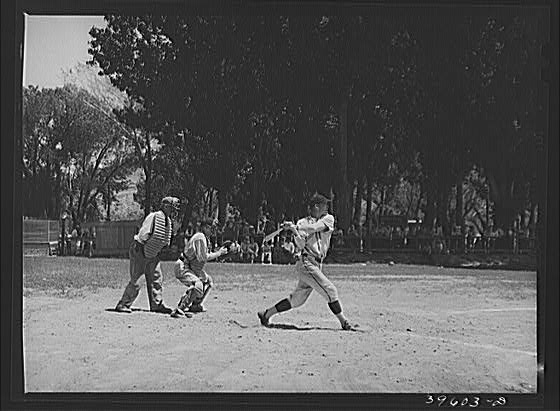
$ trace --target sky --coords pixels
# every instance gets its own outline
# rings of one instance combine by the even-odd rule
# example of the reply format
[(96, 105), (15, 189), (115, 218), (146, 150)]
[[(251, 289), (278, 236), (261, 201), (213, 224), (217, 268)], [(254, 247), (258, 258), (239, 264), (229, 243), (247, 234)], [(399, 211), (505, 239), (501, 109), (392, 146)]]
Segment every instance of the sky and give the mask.
[(33, 85), (42, 88), (55, 88), (63, 85), (62, 71), (73, 67), (78, 63), (84, 63), (90, 59), (88, 51), (89, 31), (92, 26), (105, 27), (103, 16), (34, 16), (26, 15), (25, 23), (23, 69), (23, 86)]

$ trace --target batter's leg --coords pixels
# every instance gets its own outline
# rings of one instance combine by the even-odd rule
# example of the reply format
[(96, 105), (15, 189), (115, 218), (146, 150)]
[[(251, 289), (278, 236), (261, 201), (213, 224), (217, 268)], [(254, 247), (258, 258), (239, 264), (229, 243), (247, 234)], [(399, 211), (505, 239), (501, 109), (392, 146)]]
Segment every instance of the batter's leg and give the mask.
[(310, 260), (304, 259), (297, 268), (300, 278), (300, 280), (306, 283), (318, 292), (325, 298), (332, 313), (335, 314), (340, 323), (342, 328), (346, 330), (351, 330), (352, 328), (348, 320), (343, 313), (341, 305), (339, 301), (337, 289), (334, 285), (325, 275), (317, 264)]
[(261, 324), (267, 326), (271, 317), (276, 314), (282, 312), (301, 306), (305, 303), (313, 290), (313, 288), (303, 281), (299, 280), (294, 290), (289, 297), (280, 301), (272, 307), (258, 313)]

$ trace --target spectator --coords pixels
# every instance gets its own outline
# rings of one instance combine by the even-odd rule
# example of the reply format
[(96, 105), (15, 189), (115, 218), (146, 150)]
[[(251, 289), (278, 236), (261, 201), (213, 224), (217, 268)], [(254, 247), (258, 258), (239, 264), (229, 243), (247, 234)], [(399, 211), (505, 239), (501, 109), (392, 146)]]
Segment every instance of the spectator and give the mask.
[(249, 236), (245, 236), (243, 241), (241, 244), (240, 248), (240, 253), (241, 261), (245, 263), (249, 263), (247, 262), (253, 263), (254, 259), (250, 251), (250, 246), (251, 244)]
[(359, 249), (360, 247), (360, 235), (355, 225), (353, 223), (349, 228), (347, 233), (349, 238), (349, 240), (351, 247), (355, 249)]
[(282, 246), (283, 245), (283, 241), (284, 240), (280, 239), (278, 241), (274, 242), (274, 244), (272, 250), (272, 257), (276, 264), (283, 264), (287, 262), (287, 259), (285, 251)]
[(254, 263), (258, 256), (259, 248), (258, 244), (255, 240), (254, 237), (252, 238), (250, 238), (250, 243), (249, 247), (250, 259), (251, 263)]
[(336, 248), (343, 248), (345, 243), (344, 240), (344, 234), (343, 230), (339, 228), (333, 233), (334, 239), (334, 244)]
[(87, 257), (91, 257), (90, 253), (91, 245), (90, 243), (91, 239), (90, 234), (90, 230), (87, 228), (85, 228), (82, 233), (82, 239), (81, 244), (82, 242), (82, 247), (81, 254), (87, 256)]
[(410, 228), (407, 226), (406, 226), (403, 231), (403, 244), (405, 248), (408, 247), (409, 239), (408, 241), (410, 234)]
[(244, 220), (242, 224), (242, 228), (241, 233), (243, 240), (246, 237), (250, 236), (250, 227), (248, 223)]
[(269, 241), (263, 243), (262, 248), (261, 260), (261, 264), (265, 264), (265, 260), (266, 262), (267, 260), (268, 264), (272, 264), (272, 243), (269, 239)]
[(228, 220), (222, 231), (222, 236), (223, 242), (229, 241), (233, 242), (236, 241), (235, 230), (234, 223), (232, 219), (228, 219)]
[(294, 263), (295, 244), (293, 243), (289, 237), (283, 237), (281, 247), (286, 261), (290, 264)]
[(78, 255), (79, 243), (80, 234), (81, 230), (80, 231), (80, 226), (77, 224), (74, 228), (71, 233), (71, 255)]

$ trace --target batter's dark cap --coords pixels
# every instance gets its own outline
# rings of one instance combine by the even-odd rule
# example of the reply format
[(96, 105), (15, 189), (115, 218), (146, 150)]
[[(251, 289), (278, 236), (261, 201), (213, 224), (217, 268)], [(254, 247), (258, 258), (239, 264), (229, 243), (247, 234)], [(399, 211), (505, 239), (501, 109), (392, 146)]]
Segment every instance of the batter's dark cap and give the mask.
[(327, 205), (331, 200), (325, 196), (321, 194), (317, 193), (315, 193), (310, 199), (308, 203), (309, 206), (312, 207), (316, 205)]

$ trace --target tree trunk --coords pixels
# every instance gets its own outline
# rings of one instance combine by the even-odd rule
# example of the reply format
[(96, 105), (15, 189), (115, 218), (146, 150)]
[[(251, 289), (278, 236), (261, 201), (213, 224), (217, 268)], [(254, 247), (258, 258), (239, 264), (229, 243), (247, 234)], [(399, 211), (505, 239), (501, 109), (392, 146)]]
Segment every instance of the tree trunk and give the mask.
[(217, 194), (218, 208), (218, 218), (220, 227), (221, 227), (225, 224), (227, 211), (228, 201), (228, 197), (227, 193), (225, 193), (224, 189), (220, 189), (222, 190), (218, 190)]
[(151, 209), (151, 189), (152, 181), (151, 170), (147, 169), (145, 169), (145, 188), (144, 209), (144, 215), (146, 216), (150, 213)]
[(370, 179), (366, 179), (366, 221), (367, 233), (368, 239), (371, 234), (372, 228), (372, 220), (371, 216), (372, 200), (373, 194), (372, 183), (368, 180)]
[(356, 184), (356, 193), (354, 201), (354, 213), (353, 220), (356, 227), (360, 225), (361, 220), (362, 216), (362, 207), (363, 187), (363, 183), (359, 177)]
[(457, 182), (456, 197), (455, 221), (455, 225), (462, 227), (460, 232), (464, 234), (465, 223), (464, 214), (463, 183), (462, 178), (459, 178)]
[(436, 215), (435, 200), (434, 202), (435, 190), (432, 188), (428, 188), (425, 193), (426, 197), (426, 203), (424, 215), (424, 220), (422, 225), (426, 228), (430, 230), (433, 228), (433, 223)]
[(213, 205), (214, 189), (210, 188), (208, 191), (208, 205), (207, 216), (210, 217), (212, 216), (213, 209)]
[(111, 221), (111, 192), (109, 184), (107, 186), (107, 208), (106, 219), (107, 221)]
[(381, 218), (384, 214), (384, 209), (386, 193), (386, 188), (384, 185), (382, 188), (381, 195), (381, 199), (380, 203), (378, 216), (377, 225), (379, 227), (381, 222)]
[(349, 227), (351, 215), (350, 195), (350, 190), (348, 178), (348, 119), (349, 91), (342, 96), (342, 100), (339, 109), (339, 119), (340, 119), (338, 161), (340, 175), (338, 188), (336, 189), (338, 195), (337, 202), (337, 214), (340, 228), (345, 230)]
[(490, 191), (494, 206), (494, 218), (495, 228), (500, 228), (507, 232), (512, 226), (518, 207), (518, 202), (513, 197), (511, 191), (511, 180), (509, 178), (502, 182), (497, 181), (493, 174), (489, 173), (488, 177), (490, 185)]
[(444, 189), (440, 189), (438, 194), (437, 205), (437, 223), (440, 224), (445, 233), (449, 232), (449, 227), (451, 223), (452, 219), (449, 214), (448, 207), (449, 209), (449, 192)]
[(145, 157), (145, 165), (144, 169), (146, 182), (145, 185), (145, 194), (144, 215), (147, 216), (151, 212), (152, 196), (152, 155), (150, 141), (150, 137), (149, 133), (145, 133), (146, 154)]

